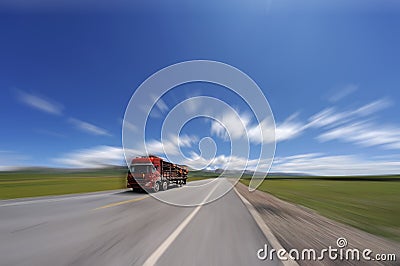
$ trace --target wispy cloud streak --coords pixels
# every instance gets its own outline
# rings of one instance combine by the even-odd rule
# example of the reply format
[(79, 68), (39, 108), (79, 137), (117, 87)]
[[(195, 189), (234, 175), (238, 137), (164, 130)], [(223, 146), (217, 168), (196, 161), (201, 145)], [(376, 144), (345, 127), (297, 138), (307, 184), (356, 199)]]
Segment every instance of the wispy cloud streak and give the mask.
[(303, 154), (292, 156), (275, 158), (271, 171), (274, 172), (297, 173), (301, 173), (317, 175), (339, 176), (356, 175), (369, 175), (392, 174), (398, 174), (400, 171), (400, 158), (383, 159), (378, 157), (366, 159), (356, 155), (339, 155), (331, 156), (312, 153), (314, 154)]
[(62, 105), (57, 103), (54, 101), (44, 98), (44, 97), (22, 91), (18, 91), (18, 99), (23, 103), (31, 107), (44, 112), (55, 115), (62, 115), (62, 111), (63, 109)]
[(63, 166), (73, 167), (80, 168), (96, 168), (103, 167), (109, 165), (122, 165), (123, 159), (123, 150), (121, 147), (107, 146), (97, 146), (92, 148), (73, 151), (53, 160), (54, 162)]
[(88, 133), (95, 135), (107, 136), (111, 136), (111, 134), (106, 130), (90, 123), (77, 119), (73, 118), (69, 118), (68, 121), (76, 127), (81, 130)]

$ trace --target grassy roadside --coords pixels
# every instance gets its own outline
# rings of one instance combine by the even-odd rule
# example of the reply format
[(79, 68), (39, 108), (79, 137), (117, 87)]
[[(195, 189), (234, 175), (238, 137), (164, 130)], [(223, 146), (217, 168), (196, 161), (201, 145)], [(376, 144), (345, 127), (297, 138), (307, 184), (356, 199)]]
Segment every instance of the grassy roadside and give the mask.
[[(0, 172), (0, 199), (7, 199), (44, 196), (69, 194), (101, 191), (126, 188), (126, 170), (116, 169), (105, 169), (103, 170), (81, 171), (64, 172), (56, 171), (26, 171), (4, 172)], [(200, 180), (213, 177), (214, 176), (194, 171), (193, 173), (189, 173), (188, 182), (193, 181)]]
[(202, 180), (210, 178), (214, 178), (218, 177), (218, 174), (213, 173), (209, 172), (199, 171), (189, 171), (187, 182), (196, 181), (198, 180)]
[[(314, 178), (286, 178), (274, 178), (265, 180), (258, 189), (262, 191), (267, 192), (284, 200), (308, 207), (327, 217), (350, 225), (373, 234), (400, 241), (400, 178), (392, 177), (385, 181), (378, 181), (378, 178), (358, 180), (346, 179), (333, 180), (313, 177)], [(240, 181), (248, 186), (249, 180), (245, 179)], [(387, 177), (382, 177), (383, 180)]]
[(187, 178), (187, 182), (195, 181), (202, 180), (210, 178), (211, 177), (201, 177), (197, 176), (199, 177), (189, 177)]
[(101, 174), (98, 176), (73, 173), (75, 174), (49, 174), (15, 173), (0, 173), (0, 199), (6, 199), (55, 195), (90, 192), (125, 188), (125, 176), (118, 174), (109, 175), (105, 176)]

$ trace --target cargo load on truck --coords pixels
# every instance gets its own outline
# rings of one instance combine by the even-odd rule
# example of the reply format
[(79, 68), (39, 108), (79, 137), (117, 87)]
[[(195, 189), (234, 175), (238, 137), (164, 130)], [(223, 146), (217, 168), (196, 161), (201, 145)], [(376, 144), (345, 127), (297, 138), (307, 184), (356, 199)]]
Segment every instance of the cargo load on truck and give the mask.
[(136, 190), (143, 190), (157, 192), (160, 190), (167, 190), (172, 185), (176, 185), (181, 186), (186, 184), (188, 172), (188, 167), (183, 165), (174, 164), (154, 155), (133, 158), (131, 162), (127, 178), (127, 187)]

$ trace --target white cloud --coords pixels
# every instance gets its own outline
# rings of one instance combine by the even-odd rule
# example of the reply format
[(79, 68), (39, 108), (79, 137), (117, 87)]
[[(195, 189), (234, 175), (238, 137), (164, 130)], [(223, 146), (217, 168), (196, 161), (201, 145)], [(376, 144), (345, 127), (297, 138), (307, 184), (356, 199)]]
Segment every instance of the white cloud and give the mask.
[(373, 121), (373, 116), (371, 119), (371, 115), (391, 105), (391, 102), (387, 99), (379, 99), (355, 109), (341, 112), (337, 112), (334, 108), (327, 108), (309, 118), (309, 122), (305, 127), (321, 128), (324, 130), (317, 138), (318, 140), (323, 141), (339, 140), (350, 143), (354, 143), (358, 145), (366, 147), (371, 146), (379, 146), (385, 149), (400, 149), (400, 127), (395, 125), (382, 125)]
[[(210, 170), (220, 169), (235, 170), (254, 170), (259, 162), (259, 159), (251, 159), (247, 160), (246, 158), (237, 156), (228, 156), (221, 154), (210, 160), (203, 157), (194, 152), (189, 153), (192, 155), (181, 163), (189, 166), (194, 169), (201, 169), (206, 168)], [(265, 162), (260, 162), (258, 169), (260, 171), (267, 171), (269, 165)]]
[(219, 137), (225, 139), (223, 140), (228, 140), (229, 137), (227, 133), (226, 129), (220, 122), (216, 121), (212, 121), (211, 124), (211, 133), (214, 134)]
[(63, 155), (59, 158), (54, 159), (54, 163), (55, 162), (64, 166), (67, 166), (79, 168), (95, 168), (102, 167), (108, 165), (121, 165), (123, 162), (123, 150), (121, 147), (105, 146), (97, 146), (95, 147), (86, 149), (82, 149), (68, 153)]
[(331, 125), (335, 123), (345, 122), (345, 118), (349, 116), (349, 114), (343, 113), (336, 113), (334, 108), (327, 108), (316, 114), (310, 117), (308, 125), (312, 127), (323, 127)]
[(156, 103), (157, 108), (162, 112), (164, 112), (168, 110), (169, 110), (169, 108), (165, 102), (160, 98)]
[[(269, 143), (274, 141), (274, 128), (270, 126), (272, 125), (266, 121), (268, 120), (263, 120), (257, 125), (248, 126), (247, 131), (248, 137), (250, 141), (250, 142), (254, 143), (259, 144), (265, 141)], [(247, 137), (244, 134), (243, 137)], [(276, 129), (275, 132), (276, 134)]]
[(356, 122), (340, 126), (335, 128), (321, 134), (318, 139), (322, 141), (337, 140), (341, 140), (346, 142), (355, 143), (359, 145), (367, 147), (370, 146), (381, 146), (386, 149), (400, 149), (400, 128), (392, 126), (380, 126), (373, 123), (363, 122)]
[(180, 147), (190, 147), (192, 144), (197, 142), (198, 138), (195, 136), (184, 135), (180, 136), (174, 136), (176, 137), (171, 136), (167, 139), (164, 139), (162, 142), (158, 140), (151, 140), (146, 143), (147, 152), (151, 154), (164, 154), (164, 150), (167, 154), (171, 155), (175, 155), (180, 154)]
[(393, 125), (381, 125), (371, 120), (371, 115), (391, 105), (391, 102), (387, 99), (379, 99), (355, 109), (341, 112), (337, 112), (334, 108), (329, 108), (322, 111), (311, 117), (310, 117), (308, 126), (316, 128), (322, 128), (326, 130), (317, 137), (318, 140), (323, 141), (340, 140), (345, 142), (354, 143), (358, 145), (366, 147), (371, 146), (379, 146), (385, 149), (400, 149), (400, 127)]
[(288, 118), (282, 123), (277, 123), (276, 128), (275, 134), (277, 142), (291, 139), (296, 137), (302, 133), (307, 127), (305, 124), (298, 121), (294, 121), (296, 120), (297, 113)]
[(135, 132), (139, 131), (138, 130), (137, 126), (130, 122), (126, 120), (120, 122), (124, 124), (122, 125), (128, 130)]
[(336, 102), (347, 96), (352, 93), (358, 90), (358, 86), (353, 84), (350, 84), (340, 89), (333, 95), (328, 99), (332, 102)]
[[(399, 174), (400, 170), (400, 157), (394, 157), (386, 158), (376, 157), (365, 159), (356, 155), (341, 155), (329, 156), (319, 153), (312, 153), (308, 154), (301, 154), (285, 157), (276, 157), (269, 172), (295, 173), (299, 173), (317, 175), (336, 176), (359, 175)], [(203, 168), (206, 165), (208, 169), (249, 170), (255, 170), (258, 162), (257, 158), (248, 160), (242, 157), (221, 155), (217, 156), (211, 161), (201, 157), (198, 154), (192, 153), (192, 157), (181, 163), (183, 163), (195, 169)], [(268, 162), (262, 161), (258, 168), (259, 172), (268, 170)]]
[(73, 118), (69, 118), (68, 121), (79, 129), (88, 133), (96, 135), (111, 136), (111, 135), (108, 131), (104, 129), (87, 122), (77, 119)]
[(219, 121), (213, 120), (211, 123), (211, 133), (216, 135), (226, 140), (230, 138), (234, 139), (238, 139), (246, 136), (246, 130), (249, 126), (251, 119), (249, 115), (245, 114), (240, 114), (236, 112), (228, 112), (221, 115), (216, 118)]
[[(295, 121), (295, 116), (291, 116), (284, 121), (280, 123), (276, 123), (275, 132), (275, 141), (279, 142), (291, 139), (296, 137), (302, 133), (306, 129), (306, 125), (298, 121)], [(261, 141), (265, 143), (271, 143), (274, 139), (273, 129), (271, 125), (271, 122), (267, 120), (263, 120), (260, 124), (253, 126), (249, 127), (248, 132), (250, 141), (254, 143), (261, 143)]]
[[(258, 144), (262, 142), (267, 143), (274, 141), (274, 130), (272, 122), (272, 119), (265, 119), (258, 124), (251, 123), (251, 117), (246, 114), (240, 114), (236, 115), (232, 113), (230, 114), (225, 114), (217, 118), (221, 122), (213, 121), (211, 124), (211, 133), (217, 136), (225, 139), (229, 139), (228, 132), (229, 132), (232, 139), (246, 138), (246, 133), (250, 142)], [(283, 122), (276, 124), (275, 131), (275, 140), (278, 142), (294, 138), (301, 134), (308, 126), (296, 120), (297, 114), (293, 114)]]
[(61, 115), (63, 107), (59, 104), (53, 101), (40, 96), (28, 93), (22, 91), (18, 91), (18, 99), (25, 104), (29, 106), (44, 112), (55, 115)]
[[(103, 145), (85, 149), (81, 149), (67, 153), (58, 158), (54, 159), (54, 162), (66, 166), (82, 168), (96, 168), (108, 165), (121, 165), (124, 161), (124, 153), (122, 147), (107, 146)], [(190, 136), (184, 135), (178, 138), (170, 138), (162, 143), (156, 140), (149, 141), (147, 144), (148, 151), (146, 152), (158, 155), (163, 154), (163, 147), (170, 154), (179, 154), (179, 145), (182, 147), (187, 147), (193, 144), (198, 138), (194, 136)], [(146, 154), (144, 150), (129, 149), (131, 150), (127, 150), (129, 156), (137, 156)]]
[(367, 104), (362, 106), (356, 109), (341, 112), (337, 112), (333, 107), (325, 109), (322, 111), (310, 117), (309, 120), (308, 126), (315, 127), (319, 127), (336, 126), (359, 118), (366, 117), (378, 111), (388, 107), (391, 104), (389, 100), (385, 99), (380, 99)]
[[(154, 104), (153, 109), (152, 107), (150, 114), (149, 112), (150, 117), (155, 118), (161, 118), (163, 113), (164, 113), (169, 110), (169, 108), (165, 102), (160, 97), (159, 99), (156, 95), (152, 95), (150, 96), (152, 100), (151, 103)], [(147, 112), (149, 106), (145, 105), (144, 105), (140, 107), (142, 110), (142, 111)]]
[[(313, 153), (309, 154), (301, 154), (285, 157), (276, 157), (271, 168), (271, 172), (300, 173), (318, 175), (330, 175), (334, 176), (349, 175), (368, 175), (391, 174), (398, 174), (400, 171), (400, 158), (397, 156), (374, 157), (369, 159), (364, 159), (356, 155), (341, 155), (329, 156), (319, 153)], [(105, 146), (97, 146), (89, 149), (82, 149), (65, 154), (59, 158), (54, 159), (54, 162), (67, 166), (81, 168), (96, 168), (108, 165), (121, 165), (123, 162), (123, 150), (121, 147)], [(258, 162), (257, 158), (248, 160), (242, 157), (221, 155), (217, 156), (211, 161), (201, 157), (192, 151), (191, 157), (183, 161), (175, 163), (185, 164), (196, 169), (202, 168), (206, 165), (209, 170), (219, 169), (240, 170), (254, 170)], [(262, 161), (257, 170), (265, 172), (268, 168), (268, 163)]]
[(400, 171), (400, 162), (399, 158), (390, 160), (383, 160), (379, 157), (371, 158), (367, 160), (355, 155), (347, 155), (325, 156), (321, 154), (303, 154), (299, 155), (286, 157), (276, 157), (270, 172), (300, 173), (304, 173), (318, 175), (336, 175), (340, 176), (353, 175), (368, 175), (391, 174), (398, 174)]
[(189, 114), (195, 114), (200, 108), (205, 107), (202, 105), (202, 101), (197, 98), (192, 98), (195, 97), (200, 96), (200, 94), (198, 95), (193, 93), (189, 96), (187, 96), (187, 98), (184, 102), (183, 107), (186, 113)]
[[(63, 115), (62, 111), (63, 109), (62, 105), (50, 100), (43, 97), (37, 95), (31, 94), (18, 90), (18, 99), (25, 104), (42, 111), (48, 113), (56, 115)], [(106, 130), (90, 123), (74, 118), (68, 118), (68, 122), (72, 124), (79, 129), (86, 132), (94, 135), (111, 136), (111, 134)], [(128, 128), (133, 129), (134, 125), (128, 123)]]
[(354, 112), (350, 113), (354, 115), (367, 116), (381, 110), (386, 108), (390, 106), (391, 104), (391, 102), (387, 99), (379, 99), (363, 106), (357, 109)]

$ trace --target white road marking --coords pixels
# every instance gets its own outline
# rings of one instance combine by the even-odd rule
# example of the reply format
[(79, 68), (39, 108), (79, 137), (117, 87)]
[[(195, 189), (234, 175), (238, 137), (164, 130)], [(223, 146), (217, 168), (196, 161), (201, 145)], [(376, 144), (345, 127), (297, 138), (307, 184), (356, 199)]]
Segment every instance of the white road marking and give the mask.
[(145, 195), (147, 196), (132, 199), (123, 201), (116, 202), (99, 207), (93, 210), (98, 210), (113, 207), (118, 206), (129, 203), (140, 201), (142, 200), (150, 197), (150, 195)]
[[(234, 190), (248, 210), (252, 216), (256, 223), (263, 233), (265, 237), (271, 245), (275, 250), (286, 250), (283, 247), (272, 232), (273, 231), (269, 228), (253, 205), (243, 196), (239, 193), (235, 187), (234, 186)], [(281, 260), (280, 262), (285, 266), (297, 266), (299, 265), (296, 261), (289, 258), (288, 260)], [(287, 250), (286, 254), (288, 254)]]
[(203, 205), (208, 199), (211, 195), (216, 189), (219, 183), (213, 187), (213, 188), (207, 195), (200, 205), (195, 208), (185, 219), (174, 231), (174, 232), (169, 235), (164, 241), (152, 254), (144, 263), (143, 265), (146, 266), (151, 266), (155, 265), (158, 260), (179, 235), (183, 230), (190, 222), (198, 212)]

